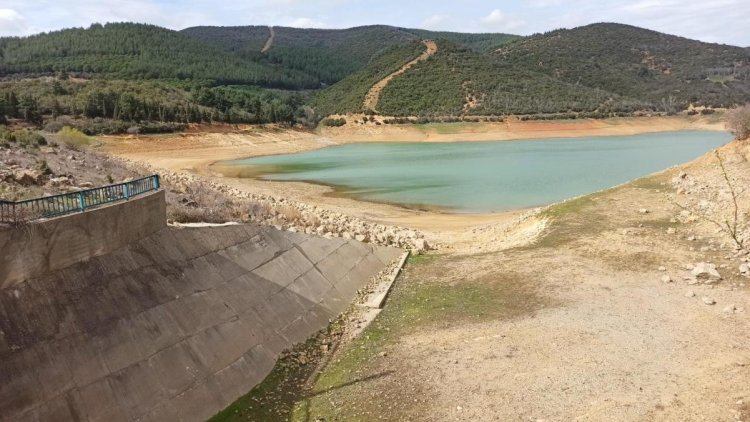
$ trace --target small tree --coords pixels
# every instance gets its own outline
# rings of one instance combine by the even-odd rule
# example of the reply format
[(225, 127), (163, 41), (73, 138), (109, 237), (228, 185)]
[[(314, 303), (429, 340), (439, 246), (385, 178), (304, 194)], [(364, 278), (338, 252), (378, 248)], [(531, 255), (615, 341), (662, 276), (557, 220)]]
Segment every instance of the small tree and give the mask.
[(735, 135), (737, 139), (745, 139), (750, 138), (750, 105), (745, 105), (729, 111), (727, 123), (727, 128)]

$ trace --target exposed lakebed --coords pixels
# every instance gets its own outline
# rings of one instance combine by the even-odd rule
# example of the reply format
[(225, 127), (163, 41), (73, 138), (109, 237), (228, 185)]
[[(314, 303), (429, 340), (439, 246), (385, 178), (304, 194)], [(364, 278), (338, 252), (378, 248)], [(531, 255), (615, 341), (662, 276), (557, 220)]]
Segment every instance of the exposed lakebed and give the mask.
[(339, 192), (365, 200), (443, 208), (458, 212), (492, 212), (543, 205), (606, 188), (691, 160), (730, 141), (732, 136), (725, 132), (701, 131), (680, 131), (621, 136), (591, 137), (513, 141), (436, 143), (371, 143), (342, 145), (301, 153), (251, 158), (220, 163), (216, 168), (229, 176), (266, 178), (271, 180), (304, 181), (335, 186)]

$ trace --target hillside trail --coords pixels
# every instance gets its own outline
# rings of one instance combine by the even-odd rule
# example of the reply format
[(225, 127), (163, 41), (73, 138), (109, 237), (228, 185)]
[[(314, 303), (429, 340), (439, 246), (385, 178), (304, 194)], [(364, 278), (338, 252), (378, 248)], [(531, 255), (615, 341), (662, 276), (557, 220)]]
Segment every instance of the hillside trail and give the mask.
[(416, 58), (403, 65), (403, 66), (396, 71), (390, 74), (371, 87), (365, 98), (364, 105), (364, 109), (376, 111), (376, 107), (379, 101), (382, 90), (386, 87), (391, 80), (405, 72), (419, 62), (435, 54), (438, 50), (437, 44), (432, 40), (422, 40), (423, 44), (426, 46), (426, 50)]
[(269, 51), (271, 48), (273, 44), (273, 42), (275, 38), (275, 31), (273, 27), (269, 25), (269, 36), (261, 50), (261, 53), (265, 53)]

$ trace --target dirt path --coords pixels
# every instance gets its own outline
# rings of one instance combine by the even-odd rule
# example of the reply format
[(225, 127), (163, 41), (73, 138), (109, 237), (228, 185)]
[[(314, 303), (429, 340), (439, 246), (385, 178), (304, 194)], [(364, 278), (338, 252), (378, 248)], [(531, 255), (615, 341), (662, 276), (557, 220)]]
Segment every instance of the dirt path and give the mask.
[(426, 47), (426, 50), (416, 58), (402, 66), (400, 69), (392, 73), (381, 80), (374, 85), (367, 94), (364, 103), (364, 109), (376, 111), (376, 109), (382, 91), (392, 79), (406, 72), (410, 68), (419, 62), (435, 54), (438, 50), (437, 44), (432, 40), (424, 40), (423, 42)]
[(275, 37), (275, 31), (273, 27), (269, 25), (269, 36), (260, 52), (263, 54), (264, 53), (268, 52), (271, 48), (273, 44)]

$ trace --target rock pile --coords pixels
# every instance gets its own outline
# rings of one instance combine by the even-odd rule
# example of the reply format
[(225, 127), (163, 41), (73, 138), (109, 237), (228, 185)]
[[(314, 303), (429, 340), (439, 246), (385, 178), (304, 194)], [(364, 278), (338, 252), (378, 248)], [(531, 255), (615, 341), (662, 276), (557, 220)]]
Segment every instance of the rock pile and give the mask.
[(415, 253), (419, 253), (437, 248), (433, 245), (429, 244), (422, 233), (412, 229), (375, 223), (329, 210), (318, 206), (267, 195), (245, 192), (199, 176), (153, 168), (142, 163), (123, 159), (127, 166), (147, 167), (148, 171), (160, 174), (163, 184), (169, 189), (182, 193), (189, 193), (193, 186), (200, 185), (241, 201), (246, 201), (248, 209), (241, 217), (242, 222), (252, 222), (275, 227), (276, 229), (317, 235), (329, 238), (338, 237), (385, 246), (391, 246), (408, 249)]

